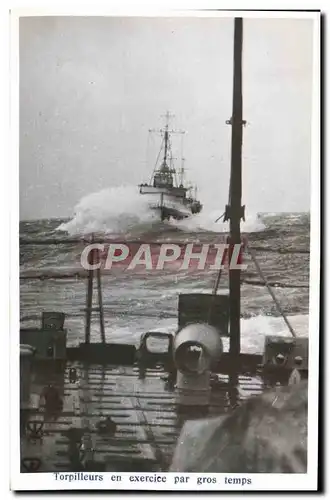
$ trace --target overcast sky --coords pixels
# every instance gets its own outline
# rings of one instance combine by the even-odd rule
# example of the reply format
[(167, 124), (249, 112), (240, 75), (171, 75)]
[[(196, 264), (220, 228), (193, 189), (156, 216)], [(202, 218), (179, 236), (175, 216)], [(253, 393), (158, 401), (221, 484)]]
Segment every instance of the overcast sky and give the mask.
[[(224, 122), (231, 117), (232, 94), (233, 19), (179, 18), (40, 17), (20, 19), (20, 211), (22, 219), (69, 216), (73, 214), (74, 207), (84, 195), (109, 187), (143, 182), (149, 180), (156, 139), (150, 143), (148, 164), (146, 157), (149, 128), (161, 126), (161, 116), (168, 110), (176, 115), (173, 126), (187, 130), (184, 145), (184, 154), (190, 179), (199, 185), (202, 201), (213, 200), (222, 210), (227, 201), (230, 160), (231, 128)], [(249, 123), (244, 130), (243, 155), (243, 201), (251, 211), (309, 211), (311, 140), (312, 75), (312, 47), (313, 25), (311, 20), (273, 19), (246, 19), (244, 23), (243, 77), (244, 81), (244, 118)]]

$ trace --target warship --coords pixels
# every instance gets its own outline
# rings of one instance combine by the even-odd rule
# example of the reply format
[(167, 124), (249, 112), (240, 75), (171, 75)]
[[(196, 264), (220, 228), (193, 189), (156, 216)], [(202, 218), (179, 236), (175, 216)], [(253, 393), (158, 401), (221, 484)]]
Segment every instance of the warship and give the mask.
[[(169, 127), (169, 120), (172, 116), (168, 111), (165, 116), (166, 121), (164, 128), (157, 130), (150, 129), (149, 132), (157, 132), (161, 135), (162, 139), (159, 152), (157, 156), (156, 163), (149, 183), (144, 183), (139, 185), (139, 191), (141, 195), (148, 195), (148, 198), (152, 200), (149, 205), (151, 210), (155, 210), (159, 213), (161, 221), (172, 219), (180, 220), (189, 217), (190, 215), (199, 213), (202, 209), (202, 204), (197, 198), (197, 186), (194, 190), (194, 194), (192, 194), (193, 187), (185, 184), (184, 172), (185, 170), (183, 166), (184, 159), (182, 157), (182, 165), (178, 173), (174, 165), (174, 160), (171, 147), (171, 135), (176, 134), (184, 134), (185, 132), (181, 130), (171, 130)], [(159, 166), (159, 158), (161, 158), (161, 162)]]
[[(287, 323), (292, 336), (280, 337), (265, 334), (265, 345), (263, 354), (241, 352), (240, 313), (241, 269), (229, 269), (229, 288), (220, 295), (218, 289), (221, 271), (216, 276), (213, 292), (201, 294), (178, 294), (178, 314), (177, 329), (175, 334), (149, 330), (142, 334), (138, 345), (109, 342), (105, 331), (102, 295), (102, 272), (91, 268), (86, 275), (85, 339), (77, 346), (68, 346), (64, 312), (58, 311), (43, 311), (40, 328), (20, 328), (20, 469), (22, 473), (99, 471), (136, 472), (169, 471), (181, 427), (188, 420), (218, 415), (228, 415), (244, 401), (275, 385), (287, 385), (293, 372), (301, 378), (308, 378), (308, 339), (297, 337), (270, 287), (268, 287), (276, 306)], [(230, 200), (225, 208), (224, 219), (229, 221), (229, 245), (241, 244), (240, 222), (244, 215), (244, 208), (241, 203), (242, 179), (242, 62), (243, 19), (235, 18), (234, 43), (233, 113), (229, 123), (232, 129)], [(93, 312), (99, 316), (100, 342), (91, 342), (91, 320)], [(154, 179), (172, 179), (172, 172), (167, 162), (166, 152), (161, 169), (155, 173)], [(171, 210), (165, 203), (159, 207), (162, 218), (182, 215)], [(252, 257), (266, 287), (267, 283), (254, 254), (250, 248)], [(43, 245), (65, 244), (67, 239), (43, 241)], [(93, 306), (94, 285), (96, 281), (98, 304)], [(229, 351), (223, 352), (223, 338), (229, 340)], [(179, 198), (184, 199), (186, 189), (178, 187)], [(153, 187), (141, 185), (142, 194)], [(92, 264), (98, 257), (96, 250), (91, 257)], [(158, 197), (161, 186), (156, 183), (155, 189)], [(165, 190), (173, 191), (173, 187), (166, 184)], [(21, 246), (30, 243), (21, 241)]]

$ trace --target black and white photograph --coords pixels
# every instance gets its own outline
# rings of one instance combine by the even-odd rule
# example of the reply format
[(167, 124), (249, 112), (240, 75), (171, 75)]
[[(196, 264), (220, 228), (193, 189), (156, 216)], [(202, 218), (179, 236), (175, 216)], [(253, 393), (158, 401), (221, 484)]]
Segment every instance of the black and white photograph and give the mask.
[(218, 11), (198, 10), (145, 15), (25, 13), (11, 12), (12, 90), (19, 116), (11, 109), (13, 134), (17, 133), (19, 246), (18, 282), (17, 327), (11, 327), (11, 377), (18, 390), (12, 394), (12, 486), (13, 490), (258, 491), (304, 491), (317, 489), (320, 247), (319, 219), (320, 199), (319, 117), (320, 55), (320, 13), (315, 11)]

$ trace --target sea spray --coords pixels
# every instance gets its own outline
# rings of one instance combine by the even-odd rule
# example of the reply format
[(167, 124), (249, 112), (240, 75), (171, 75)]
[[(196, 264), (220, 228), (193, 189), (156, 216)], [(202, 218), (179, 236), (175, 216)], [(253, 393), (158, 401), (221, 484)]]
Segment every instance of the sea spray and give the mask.
[[(180, 220), (178, 221), (173, 219), (170, 221), (171, 225), (186, 232), (194, 232), (199, 231), (219, 233), (225, 233), (229, 232), (229, 222), (223, 222), (223, 219), (217, 220), (221, 215), (221, 208), (217, 210), (206, 205), (201, 213), (197, 214), (186, 219)], [(266, 227), (257, 214), (248, 214), (245, 221), (242, 221), (241, 230), (244, 233), (264, 231)]]
[[(151, 200), (147, 195), (141, 196), (136, 186), (120, 186), (106, 189), (88, 195), (81, 199), (75, 208), (75, 215), (70, 221), (60, 225), (57, 229), (61, 231), (65, 231), (72, 235), (77, 234), (89, 234), (93, 232), (119, 234), (134, 233), (134, 234), (155, 228), (162, 232), (163, 228), (180, 230), (186, 233), (204, 231), (216, 233), (228, 232), (229, 224), (222, 221), (215, 222), (220, 216), (224, 206), (216, 207), (205, 202), (202, 212), (179, 221), (172, 219), (166, 224), (160, 222), (158, 212), (150, 209)], [(249, 214), (242, 224), (242, 232), (255, 232), (264, 230), (265, 226), (257, 215)]]
[(148, 197), (139, 195), (137, 187), (131, 186), (120, 186), (102, 190), (98, 192), (90, 194), (82, 198), (75, 208), (75, 216), (68, 222), (60, 225), (57, 229), (61, 231), (65, 231), (72, 235), (75, 234), (86, 234), (94, 232), (115, 233), (125, 233), (143, 224), (152, 224), (157, 218), (157, 214), (150, 210)]

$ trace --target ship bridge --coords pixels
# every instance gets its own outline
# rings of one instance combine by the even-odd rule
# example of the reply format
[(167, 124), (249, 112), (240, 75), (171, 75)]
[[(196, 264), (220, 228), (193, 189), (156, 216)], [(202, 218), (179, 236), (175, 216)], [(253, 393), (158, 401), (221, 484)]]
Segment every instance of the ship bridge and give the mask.
[(157, 171), (154, 176), (153, 185), (154, 187), (161, 188), (165, 187), (166, 188), (173, 188), (174, 182), (173, 178), (173, 174), (176, 170), (171, 169), (165, 164), (163, 164), (160, 170)]

